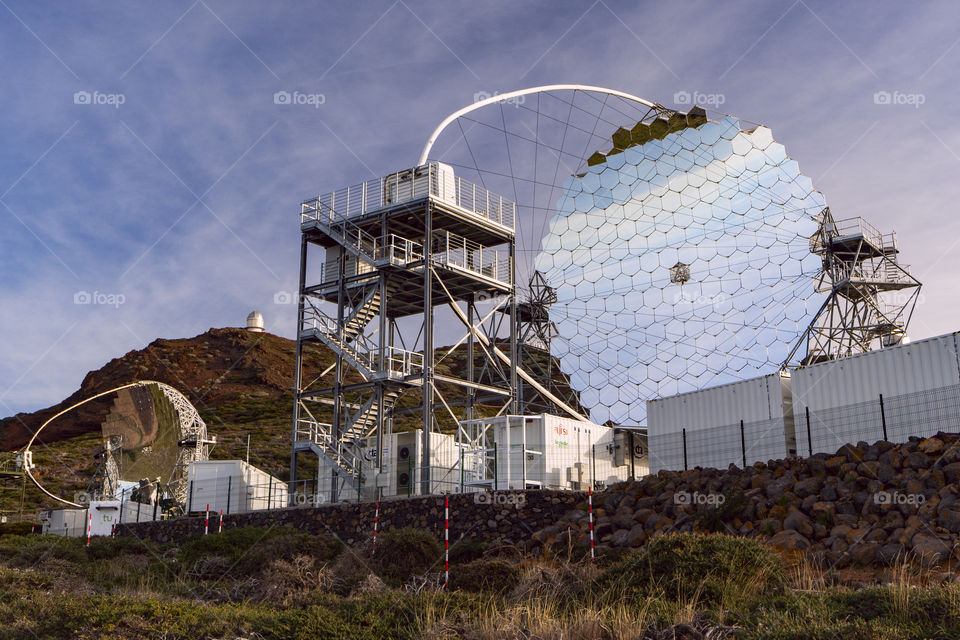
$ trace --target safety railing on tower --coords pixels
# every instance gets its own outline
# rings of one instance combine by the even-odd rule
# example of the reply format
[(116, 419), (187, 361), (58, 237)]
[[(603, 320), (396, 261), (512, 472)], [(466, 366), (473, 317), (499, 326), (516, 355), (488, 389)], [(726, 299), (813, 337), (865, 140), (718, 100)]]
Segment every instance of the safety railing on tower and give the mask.
[(329, 223), (352, 219), (384, 208), (431, 195), (447, 203), (511, 229), (515, 227), (516, 207), (515, 203), (483, 187), (454, 175), (452, 167), (439, 163), (432, 163), (391, 174), (325, 194), (302, 203), (301, 224), (316, 220)]
[(509, 285), (512, 280), (512, 273), (510, 256), (506, 250), (487, 247), (451, 232), (444, 232), (434, 236), (432, 251), (435, 263), (466, 270)]

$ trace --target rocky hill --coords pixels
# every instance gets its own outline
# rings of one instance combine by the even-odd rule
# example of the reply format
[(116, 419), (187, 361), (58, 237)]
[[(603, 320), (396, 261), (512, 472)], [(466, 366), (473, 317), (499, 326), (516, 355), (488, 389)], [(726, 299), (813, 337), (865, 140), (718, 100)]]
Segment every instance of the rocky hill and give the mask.
[[(284, 478), (289, 467), (291, 418), (293, 402), (295, 342), (279, 336), (233, 328), (212, 329), (192, 338), (155, 340), (143, 349), (131, 351), (85, 376), (79, 389), (59, 404), (31, 413), (23, 413), (0, 420), (0, 450), (11, 451), (23, 447), (37, 428), (56, 413), (84, 399), (136, 380), (155, 380), (169, 384), (182, 392), (196, 407), (218, 441), (211, 456), (220, 459), (244, 458), (250, 437), (250, 463)], [(108, 396), (65, 414), (45, 428), (34, 447), (35, 457), (49, 472), (45, 484), (54, 488), (76, 487), (80, 492), (96, 466), (92, 456), (100, 446), (100, 427), (113, 399)], [(323, 345), (305, 345), (304, 356), (304, 378), (316, 379), (334, 363), (334, 354)], [(439, 365), (443, 373), (463, 376), (466, 364), (465, 348), (459, 347)], [(421, 427), (419, 411), (398, 415), (394, 428), (403, 430)], [(10, 499), (19, 499), (19, 488), (0, 486), (0, 509), (9, 509)], [(413, 406), (421, 401), (409, 393), (401, 398), (398, 407)], [(322, 405), (316, 415), (321, 419), (330, 419)], [(360, 381), (347, 375), (346, 383)]]
[[(144, 349), (132, 351), (87, 374), (78, 390), (59, 404), (31, 413), (22, 413), (0, 421), (0, 449), (12, 450), (23, 446), (37, 427), (56, 413), (85, 398), (136, 380), (155, 380), (167, 383), (184, 393), (200, 412), (210, 429), (228, 448), (232, 437), (242, 432), (268, 438), (283, 424), (282, 434), (289, 440), (288, 427), (292, 404), (294, 342), (268, 333), (253, 333), (239, 329), (210, 329), (192, 339), (157, 339)], [(38, 441), (46, 445), (97, 432), (111, 400), (105, 399), (90, 403), (61, 417), (45, 429)], [(324, 349), (314, 349), (307, 354), (310, 369), (324, 367), (333, 361), (332, 353)], [(252, 445), (268, 445), (254, 441)]]

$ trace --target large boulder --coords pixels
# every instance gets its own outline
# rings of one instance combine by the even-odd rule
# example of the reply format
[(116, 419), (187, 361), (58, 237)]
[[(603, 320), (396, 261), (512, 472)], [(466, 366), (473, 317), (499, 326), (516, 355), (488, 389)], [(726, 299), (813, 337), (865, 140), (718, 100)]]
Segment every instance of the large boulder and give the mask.
[(806, 537), (794, 530), (782, 530), (768, 539), (767, 544), (776, 548), (786, 550), (807, 550), (812, 544)]

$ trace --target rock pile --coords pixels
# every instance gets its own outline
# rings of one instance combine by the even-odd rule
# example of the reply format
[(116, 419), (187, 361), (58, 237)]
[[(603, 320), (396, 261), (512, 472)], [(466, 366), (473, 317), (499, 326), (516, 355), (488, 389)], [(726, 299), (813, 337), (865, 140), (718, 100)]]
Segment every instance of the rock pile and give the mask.
[[(833, 454), (818, 454), (806, 459), (789, 459), (758, 463), (744, 470), (732, 465), (726, 470), (698, 468), (682, 472), (663, 471), (640, 481), (617, 484), (594, 496), (595, 535), (598, 548), (621, 549), (641, 546), (656, 535), (675, 532), (715, 531), (764, 539), (777, 548), (809, 552), (824, 564), (840, 568), (850, 565), (888, 565), (905, 556), (929, 567), (960, 556), (960, 434), (939, 433), (927, 439), (914, 438), (899, 446), (886, 442), (847, 444)], [(585, 507), (567, 511), (558, 522), (533, 534), (538, 545), (588, 544), (589, 528)]]

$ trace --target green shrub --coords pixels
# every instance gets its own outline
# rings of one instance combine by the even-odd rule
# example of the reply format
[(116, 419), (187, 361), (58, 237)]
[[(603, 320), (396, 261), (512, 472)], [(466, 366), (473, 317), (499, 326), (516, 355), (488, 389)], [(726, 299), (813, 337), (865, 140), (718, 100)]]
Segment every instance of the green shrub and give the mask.
[(48, 558), (56, 559), (74, 563), (78, 565), (82, 564), (88, 559), (84, 549), (85, 540), (77, 538), (70, 538), (59, 536), (39, 536), (23, 539), (27, 541), (9, 560), (11, 566), (24, 568), (31, 567)]
[(0, 523), (0, 535), (31, 535), (35, 526), (37, 531), (40, 531), (40, 526), (30, 522), (13, 522), (11, 523)]
[(460, 590), (476, 592), (486, 591), (500, 593), (511, 590), (519, 582), (520, 572), (516, 566), (501, 560), (488, 560), (480, 559), (461, 565), (452, 565), (450, 572), (450, 589), (455, 590)]
[(711, 532), (721, 531), (724, 527), (738, 519), (743, 520), (748, 501), (741, 490), (738, 488), (725, 494), (725, 498), (723, 502), (715, 507), (709, 507), (698, 511), (694, 518), (696, 523), (700, 529)]
[(630, 593), (638, 593), (645, 596), (660, 595), (676, 600), (696, 600), (703, 604), (724, 604), (729, 606), (782, 592), (785, 581), (785, 572), (779, 557), (766, 546), (755, 540), (724, 535), (677, 534), (655, 538), (640, 553), (634, 553), (607, 568), (595, 581), (594, 588), (601, 596), (621, 597)]
[(137, 555), (156, 554), (158, 550), (158, 545), (149, 540), (136, 538), (131, 536), (120, 536), (116, 537), (103, 537), (93, 538), (86, 550), (87, 557), (92, 560), (105, 559), (117, 559), (123, 555)]
[(485, 553), (490, 546), (490, 542), (474, 539), (462, 539), (450, 546), (449, 555), (450, 562), (457, 565), (464, 564), (483, 558)]
[(321, 536), (314, 536), (289, 527), (239, 527), (216, 534), (192, 537), (182, 543), (178, 557), (178, 563), (189, 571), (201, 560), (213, 556), (221, 557), (228, 567), (231, 576), (236, 578), (258, 574), (273, 560), (288, 560), (296, 555), (307, 555), (323, 563), (336, 558), (343, 549), (343, 544), (334, 539)]
[(379, 538), (375, 557), (373, 558), (375, 572), (390, 586), (400, 586), (412, 576), (422, 574), (432, 569), (437, 569), (437, 564), (441, 557), (443, 549), (433, 534), (424, 530), (411, 528), (401, 528), (384, 533)]

